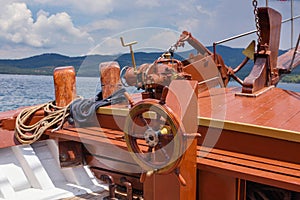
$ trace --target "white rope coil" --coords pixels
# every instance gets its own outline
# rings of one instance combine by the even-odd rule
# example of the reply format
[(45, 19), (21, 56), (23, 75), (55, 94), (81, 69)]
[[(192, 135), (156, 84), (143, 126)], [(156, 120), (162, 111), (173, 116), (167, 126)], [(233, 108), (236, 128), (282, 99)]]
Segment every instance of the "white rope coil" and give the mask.
[[(52, 127), (56, 130), (61, 128), (65, 120), (69, 115), (68, 109), (69, 111), (70, 104), (64, 107), (59, 107), (55, 105), (55, 101), (47, 103), (27, 108), (26, 108), (20, 112), (16, 119), (15, 130), (15, 136), (18, 141), (23, 144), (30, 144), (38, 140), (43, 134), (46, 130)], [(43, 109), (44, 111), (44, 118), (32, 125), (28, 125), (28, 120), (32, 118), (36, 112)]]

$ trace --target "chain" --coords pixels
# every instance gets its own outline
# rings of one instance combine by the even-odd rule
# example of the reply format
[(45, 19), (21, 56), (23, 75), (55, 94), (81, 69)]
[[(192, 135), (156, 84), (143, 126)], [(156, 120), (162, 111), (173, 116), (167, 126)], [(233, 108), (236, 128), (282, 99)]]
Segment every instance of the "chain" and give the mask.
[(252, 4), (253, 4), (254, 9), (255, 21), (257, 30), (256, 34), (257, 33), (258, 38), (257, 40), (259, 46), (261, 43), (262, 38), (261, 37), (261, 32), (259, 23), (258, 10), (257, 6), (258, 4), (257, 0), (253, 0)]

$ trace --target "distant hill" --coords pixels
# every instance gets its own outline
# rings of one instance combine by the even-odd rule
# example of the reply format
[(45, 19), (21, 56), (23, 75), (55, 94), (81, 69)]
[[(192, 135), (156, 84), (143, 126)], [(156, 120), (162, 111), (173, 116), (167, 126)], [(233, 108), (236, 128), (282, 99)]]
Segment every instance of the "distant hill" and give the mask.
[[(52, 75), (55, 68), (61, 66), (74, 66), (76, 70), (80, 76), (99, 76), (99, 70), (98, 68), (100, 63), (110, 61), (118, 61), (121, 67), (128, 65), (131, 65), (131, 54), (115, 55), (92, 55), (76, 57), (71, 57), (58, 54), (43, 54), (23, 59), (0, 59), (0, 74), (19, 74), (42, 75)], [(135, 56), (137, 65), (139, 65), (146, 62), (150, 63), (154, 61), (162, 53), (136, 53)]]
[[(93, 55), (74, 57), (70, 57), (58, 54), (44, 54), (22, 59), (0, 59), (0, 73), (5, 74), (20, 74), (43, 75), (52, 75), (55, 68), (61, 66), (74, 66), (79, 76), (99, 76), (99, 64), (103, 62), (112, 61), (117, 61), (121, 67), (128, 66), (132, 65), (131, 56), (130, 54), (114, 55)], [(240, 64), (240, 63), (244, 58), (241, 48), (232, 48), (225, 46), (219, 45), (221, 46), (217, 46), (217, 53), (221, 55), (225, 61), (226, 65), (234, 67)], [(151, 63), (160, 56), (162, 52), (153, 53), (135, 52), (136, 65), (140, 65), (144, 63)], [(249, 62), (249, 63), (244, 69), (240, 71), (238, 75), (242, 78), (246, 76), (250, 72), (253, 62)], [(187, 51), (176, 55), (177, 58), (184, 57), (186, 58), (192, 51)], [(212, 46), (207, 48), (212, 51)], [(280, 54), (285, 51), (279, 51)]]

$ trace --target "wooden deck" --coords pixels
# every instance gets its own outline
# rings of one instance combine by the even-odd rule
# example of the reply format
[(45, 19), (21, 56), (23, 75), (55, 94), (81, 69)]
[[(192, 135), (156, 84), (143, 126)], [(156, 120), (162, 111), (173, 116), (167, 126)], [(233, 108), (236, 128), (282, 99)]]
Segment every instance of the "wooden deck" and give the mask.
[(250, 97), (235, 95), (240, 92), (240, 88), (226, 88), (225, 90), (221, 89), (217, 89), (200, 93), (199, 98), (199, 125), (222, 128), (229, 130), (242, 132), (252, 134), (258, 134), (264, 136), (293, 141), (300, 142), (300, 94), (295, 92), (285, 90), (278, 88), (273, 88), (258, 97)]
[[(285, 90), (278, 88), (273, 88), (258, 97), (245, 97), (236, 95), (240, 90), (240, 88), (226, 88), (223, 94), (222, 91), (217, 89), (211, 92), (207, 91), (200, 94), (199, 97), (199, 118), (212, 118), (218, 120), (222, 120), (222, 117), (216, 117), (212, 115), (212, 110), (217, 110), (218, 114), (222, 112), (226, 114), (223, 120), (229, 122), (244, 123), (244, 124), (260, 126), (289, 131), (300, 132), (300, 125), (298, 122), (300, 118), (299, 114), (300, 112), (300, 94), (295, 92)], [(220, 104), (212, 105), (213, 102), (218, 102)], [(210, 92), (214, 96), (207, 96)], [(223, 101), (218, 98), (225, 98)]]

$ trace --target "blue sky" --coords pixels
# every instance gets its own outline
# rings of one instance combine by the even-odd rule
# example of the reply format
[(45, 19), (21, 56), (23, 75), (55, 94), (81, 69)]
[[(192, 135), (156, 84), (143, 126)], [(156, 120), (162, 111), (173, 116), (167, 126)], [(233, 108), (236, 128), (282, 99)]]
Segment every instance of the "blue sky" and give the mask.
[[(125, 52), (129, 50), (122, 47), (118, 38), (122, 35), (127, 43), (133, 40), (140, 42), (134, 48), (138, 50), (161, 49), (166, 49), (175, 42), (181, 32), (185, 29), (205, 45), (210, 45), (214, 42), (248, 31), (255, 29), (252, 0), (188, 0), (182, 1), (166, 0), (162, 1), (156, 0), (69, 0), (0, 0), (1, 5), (0, 12), (0, 58), (20, 58), (45, 53), (58, 53), (71, 56), (91, 54), (112, 54)], [(290, 18), (290, 1), (282, 1), (270, 0), (268, 5), (280, 11), (285, 19)], [(287, 39), (281, 41), (281, 49), (290, 48), (290, 27), (285, 23), (282, 27), (282, 37)], [(223, 44), (234, 47), (246, 47), (251, 40), (256, 38), (255, 34), (246, 38)], [(294, 16), (300, 15), (300, 0), (294, 0)], [(300, 19), (294, 23), (294, 41), (300, 31)], [(265, 1), (259, 1), (259, 5), (265, 6)]]

